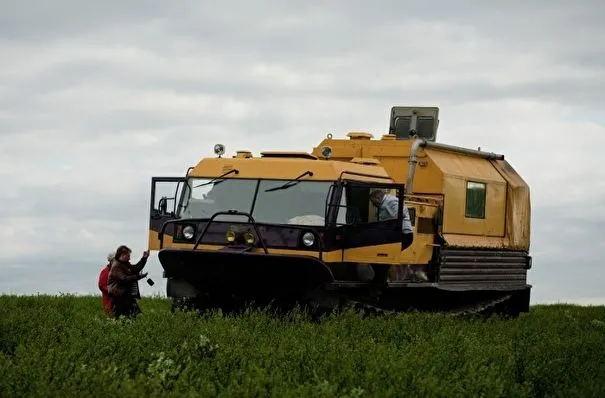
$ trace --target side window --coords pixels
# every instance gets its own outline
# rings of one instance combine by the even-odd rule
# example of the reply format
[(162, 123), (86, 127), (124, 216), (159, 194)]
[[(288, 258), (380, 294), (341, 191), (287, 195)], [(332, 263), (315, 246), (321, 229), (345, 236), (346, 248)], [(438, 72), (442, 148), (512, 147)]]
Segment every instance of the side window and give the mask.
[(348, 209), (347, 220), (348, 222), (361, 223), (368, 223), (370, 214), (369, 201), (369, 187), (350, 184), (346, 186), (345, 194), (346, 196), (346, 202), (350, 208)]
[[(339, 208), (338, 220), (342, 220), (344, 216), (347, 223), (362, 224), (371, 223), (393, 219), (397, 219), (399, 215), (399, 210), (398, 189), (390, 189), (383, 186), (357, 185), (353, 183), (346, 186), (342, 196), (347, 200), (340, 204), (349, 206)], [(379, 210), (378, 205), (381, 192), (386, 194), (383, 204)]]
[(337, 222), (336, 220), (337, 225), (344, 225), (347, 223), (348, 215), (347, 202), (347, 198), (345, 194), (344, 193), (341, 197), (340, 204), (338, 208), (337, 217)]
[(374, 217), (370, 206), (369, 197), (370, 188), (364, 185), (346, 184), (342, 193), (337, 215), (337, 225), (352, 224), (364, 224), (370, 221)]
[(466, 188), (466, 196), (465, 217), (470, 218), (485, 218), (486, 190), (486, 184), (478, 182), (468, 181)]
[(153, 212), (159, 215), (168, 215), (175, 211), (176, 206), (175, 204), (183, 184), (177, 180), (156, 180), (154, 183), (154, 194), (152, 199), (153, 207)]

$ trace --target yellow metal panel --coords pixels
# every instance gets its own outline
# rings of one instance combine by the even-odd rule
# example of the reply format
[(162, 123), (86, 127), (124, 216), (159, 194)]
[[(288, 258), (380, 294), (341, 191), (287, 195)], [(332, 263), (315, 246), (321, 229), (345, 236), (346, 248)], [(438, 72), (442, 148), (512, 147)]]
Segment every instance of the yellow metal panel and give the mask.
[[(311, 152), (320, 158), (322, 146), (330, 146), (333, 152), (332, 159), (336, 160), (349, 161), (358, 157), (379, 159), (380, 163), (397, 183), (405, 183), (407, 179), (409, 154), (411, 149), (412, 141), (408, 140), (394, 140), (390, 139), (378, 140), (357, 140), (335, 139), (325, 139)], [(428, 156), (424, 149), (420, 149), (417, 154), (418, 160), (414, 182), (414, 192), (437, 194), (442, 193), (442, 172), (435, 163)]]
[(507, 238), (482, 236), (472, 236), (460, 234), (444, 234), (444, 237), (450, 247), (475, 247), (482, 248), (501, 249), (509, 247), (509, 242)]
[(434, 248), (433, 246), (434, 238), (431, 234), (415, 234), (413, 244), (405, 250), (400, 252), (399, 258), (397, 262), (399, 264), (409, 264), (411, 265), (428, 264), (431, 259)]
[(432, 234), (421, 234), (415, 233), (414, 240), (411, 246), (404, 251), (400, 251), (400, 255), (397, 264), (408, 264), (413, 265), (428, 264), (432, 256), (434, 248), (434, 238)]
[[(413, 192), (428, 194), (443, 194), (443, 173), (431, 159), (426, 155), (417, 156), (418, 162), (415, 171), (415, 175), (413, 183)], [(397, 183), (407, 183), (408, 170), (408, 156), (402, 158), (388, 157), (380, 157), (381, 164), (393, 178)]]
[(469, 218), (465, 217), (466, 198), (466, 180), (455, 176), (446, 176), (444, 187), (446, 198), (444, 202), (444, 213), (443, 232), (474, 235), (503, 236), (504, 231), (506, 196), (506, 187), (504, 182), (482, 180), (474, 177), (473, 181), (486, 183), (486, 199), (485, 218)]
[(401, 250), (401, 243), (394, 243), (392, 244), (388, 244), (365, 247), (346, 249), (344, 252), (344, 261), (347, 262), (370, 263), (383, 264), (391, 264), (398, 263)]
[(152, 230), (148, 230), (148, 248), (146, 248), (150, 251), (158, 251), (159, 249), (160, 242), (158, 238), (158, 232)]
[(434, 247), (435, 238), (433, 233), (424, 233), (418, 232), (418, 219), (423, 218), (433, 219), (438, 207), (437, 205), (430, 205), (425, 203), (406, 201), (407, 207), (415, 209), (417, 220), (413, 226), (414, 238), (412, 245), (400, 253), (399, 263), (412, 265), (427, 264), (431, 259)]
[(444, 176), (457, 176), (466, 179), (484, 181), (492, 181), (504, 183), (505, 181), (502, 177), (489, 161), (482, 158), (450, 152), (440, 151), (433, 149), (428, 149), (427, 151), (431, 160), (435, 162), (438, 168), (443, 172)]
[[(506, 187), (506, 182), (488, 159), (449, 152), (428, 149), (429, 156), (436, 164), (443, 173), (443, 190), (446, 198), (444, 205), (444, 222), (443, 229), (444, 233), (459, 233), (472, 235), (501, 236), (505, 235)], [(485, 218), (465, 218), (466, 198), (466, 185), (468, 181), (486, 183), (486, 195)]]
[[(349, 172), (375, 175), (381, 177), (390, 177), (382, 167), (344, 162), (302, 159), (280, 158), (207, 158), (198, 163), (190, 173), (189, 177), (216, 177), (232, 169), (238, 169), (238, 174), (230, 174), (225, 178), (252, 178), (283, 179), (290, 180), (309, 170), (313, 172), (313, 176), (303, 176), (304, 181), (322, 180), (327, 181), (335, 181), (345, 172)], [(349, 174), (348, 178), (359, 180), (374, 180), (367, 177), (354, 177)], [(374, 179), (383, 182), (389, 180), (382, 178)]]
[(506, 160), (494, 160), (491, 162), (508, 183), (507, 194), (506, 222), (507, 226), (506, 233), (510, 241), (510, 247), (521, 250), (529, 250), (530, 242), (531, 211), (530, 192), (528, 185), (510, 165)]
[(484, 233), (484, 225), (483, 220), (477, 219), (469, 219), (470, 223), (465, 222), (465, 191), (466, 185), (464, 180), (458, 178), (446, 177), (444, 180), (444, 192), (445, 196), (444, 207), (443, 233), (460, 233), (476, 235), (480, 235)]
[(503, 237), (505, 233), (505, 215), (507, 198), (506, 197), (506, 183), (494, 182), (488, 182), (486, 189), (486, 207), (485, 234), (488, 236), (492, 236)]

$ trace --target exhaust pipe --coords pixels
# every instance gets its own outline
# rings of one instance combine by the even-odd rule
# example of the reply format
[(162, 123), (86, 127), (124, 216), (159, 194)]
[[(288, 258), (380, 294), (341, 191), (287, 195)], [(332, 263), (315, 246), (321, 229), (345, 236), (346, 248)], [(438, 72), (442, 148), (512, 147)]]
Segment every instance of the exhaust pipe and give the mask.
[(413, 182), (414, 178), (417, 161), (416, 153), (420, 147), (426, 147), (427, 141), (421, 138), (417, 138), (412, 145), (409, 158), (408, 165), (409, 165), (408, 170), (408, 174), (405, 189), (405, 193), (410, 194), (412, 193)]

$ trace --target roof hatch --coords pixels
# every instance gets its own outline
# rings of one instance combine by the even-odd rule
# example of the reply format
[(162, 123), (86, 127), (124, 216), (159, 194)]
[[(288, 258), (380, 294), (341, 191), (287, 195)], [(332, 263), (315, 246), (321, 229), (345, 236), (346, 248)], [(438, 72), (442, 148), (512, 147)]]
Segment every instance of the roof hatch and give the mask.
[(352, 140), (356, 140), (354, 139), (361, 140), (369, 140), (373, 138), (373, 136), (371, 133), (365, 132), (350, 132), (346, 135)]
[(247, 150), (238, 150), (237, 152), (236, 150), (236, 156), (235, 154), (234, 158), (251, 158), (253, 157), (251, 152)]

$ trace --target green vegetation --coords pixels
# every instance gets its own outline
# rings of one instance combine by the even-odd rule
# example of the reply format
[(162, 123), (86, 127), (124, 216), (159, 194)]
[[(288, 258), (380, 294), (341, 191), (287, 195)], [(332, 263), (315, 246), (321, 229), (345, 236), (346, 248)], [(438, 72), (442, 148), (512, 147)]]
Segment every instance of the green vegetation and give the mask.
[(540, 396), (605, 397), (605, 307), (537, 306), (517, 319), (479, 318), (462, 319), (430, 314), (406, 314), (393, 317), (362, 317), (349, 313), (315, 322), (298, 313), (287, 319), (278, 319), (257, 311), (234, 317), (212, 314), (199, 317), (191, 313), (171, 313), (169, 301), (157, 298), (140, 300), (143, 316), (134, 321), (114, 321), (103, 316), (99, 297), (0, 297), (0, 396), (179, 396), (311, 396), (315, 397), (410, 396)]

